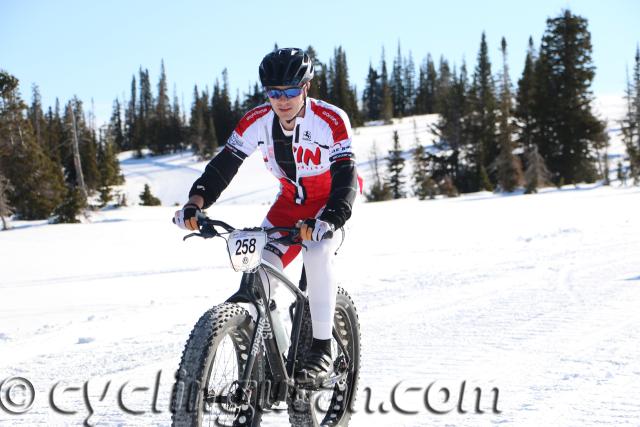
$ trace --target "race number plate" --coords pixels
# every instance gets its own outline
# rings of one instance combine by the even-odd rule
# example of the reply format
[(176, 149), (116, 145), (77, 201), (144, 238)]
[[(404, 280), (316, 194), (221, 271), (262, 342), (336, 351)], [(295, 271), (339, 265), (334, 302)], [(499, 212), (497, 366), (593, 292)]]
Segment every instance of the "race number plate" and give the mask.
[(232, 266), (235, 271), (248, 271), (254, 269), (260, 264), (262, 256), (262, 251), (267, 242), (267, 234), (263, 231), (255, 231), (235, 230), (229, 234), (229, 237), (227, 242), (228, 250)]

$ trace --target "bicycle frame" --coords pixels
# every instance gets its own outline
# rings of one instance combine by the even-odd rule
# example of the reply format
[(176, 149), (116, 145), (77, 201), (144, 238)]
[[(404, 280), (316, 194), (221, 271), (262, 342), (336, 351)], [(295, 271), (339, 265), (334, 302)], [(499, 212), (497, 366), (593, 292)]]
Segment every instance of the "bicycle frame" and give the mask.
[[(257, 311), (256, 326), (251, 340), (250, 353), (248, 357), (238, 391), (240, 396), (246, 396), (250, 383), (251, 374), (263, 339), (264, 340), (266, 355), (274, 382), (273, 386), (277, 387), (276, 401), (286, 400), (288, 387), (295, 387), (294, 371), (305, 303), (307, 299), (305, 294), (306, 288), (306, 279), (304, 267), (298, 288), (280, 270), (263, 260), (260, 266), (253, 271), (244, 273), (238, 291), (228, 298), (225, 302), (238, 303), (248, 303), (253, 304)], [(295, 296), (294, 313), (289, 347), (286, 360), (286, 367), (281, 355), (286, 349), (280, 349), (273, 333), (262, 333), (266, 331), (273, 331), (273, 322), (281, 322), (279, 318), (273, 319), (269, 308), (269, 299), (266, 295), (259, 269), (264, 271), (268, 280), (269, 275), (284, 284), (286, 289)], [(335, 327), (333, 327), (333, 336), (346, 356), (347, 353)]]
[[(306, 287), (306, 281), (303, 274), (301, 281), (301, 290), (295, 285), (278, 269), (263, 261), (261, 265), (256, 270), (244, 273), (238, 291), (225, 301), (233, 303), (248, 303), (253, 304), (257, 311), (256, 325), (251, 342), (250, 351), (241, 381), (242, 396), (249, 387), (253, 367), (263, 339), (267, 353), (266, 354), (275, 384), (279, 389), (277, 395), (277, 400), (285, 400), (288, 387), (281, 387), (281, 383), (294, 387), (293, 372), (304, 306), (306, 297), (303, 291)], [(283, 283), (288, 291), (295, 295), (295, 316), (292, 323), (291, 342), (288, 353), (286, 367), (281, 355), (286, 349), (280, 349), (273, 333), (264, 335), (265, 330), (272, 331), (273, 318), (269, 309), (269, 300), (265, 292), (259, 271), (261, 268), (267, 276), (271, 276)], [(274, 321), (279, 322), (280, 318)]]

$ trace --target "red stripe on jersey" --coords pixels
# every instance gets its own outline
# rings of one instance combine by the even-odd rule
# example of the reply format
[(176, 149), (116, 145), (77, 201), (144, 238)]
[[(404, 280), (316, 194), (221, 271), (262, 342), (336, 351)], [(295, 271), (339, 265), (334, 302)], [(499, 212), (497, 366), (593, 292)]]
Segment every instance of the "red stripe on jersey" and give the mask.
[(277, 199), (284, 198), (291, 201), (295, 200), (296, 190), (295, 185), (291, 183), (288, 179), (284, 178), (279, 179), (281, 186), (280, 193)]
[(319, 175), (304, 177), (300, 179), (300, 183), (305, 189), (306, 197), (306, 201), (311, 202), (315, 202), (319, 201), (322, 203), (327, 203), (330, 193), (332, 180), (330, 171), (327, 171)]
[(321, 106), (312, 101), (311, 106), (312, 111), (329, 125), (332, 131), (334, 143), (341, 141), (348, 138), (348, 134), (345, 123), (338, 113), (330, 109)]
[(260, 118), (266, 115), (271, 109), (271, 105), (262, 105), (251, 110), (246, 113), (239, 122), (235, 129), (236, 133), (241, 137), (248, 127)]

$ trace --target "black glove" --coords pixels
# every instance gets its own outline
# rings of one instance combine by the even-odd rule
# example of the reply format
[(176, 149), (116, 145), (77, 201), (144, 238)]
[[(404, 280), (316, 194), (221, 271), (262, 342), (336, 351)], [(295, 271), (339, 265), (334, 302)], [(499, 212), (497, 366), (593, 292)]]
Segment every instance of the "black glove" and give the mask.
[(187, 230), (198, 231), (197, 217), (196, 219), (197, 214), (201, 212), (201, 209), (196, 205), (192, 203), (188, 203), (180, 210), (175, 212), (174, 218), (173, 222), (181, 228)]

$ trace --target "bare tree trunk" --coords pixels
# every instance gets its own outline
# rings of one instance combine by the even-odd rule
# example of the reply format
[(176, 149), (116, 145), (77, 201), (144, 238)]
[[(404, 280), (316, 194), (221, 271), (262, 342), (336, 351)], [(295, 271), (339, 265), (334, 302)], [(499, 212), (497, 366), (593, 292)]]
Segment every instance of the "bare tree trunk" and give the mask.
[(79, 147), (75, 114), (71, 106), (71, 103), (68, 104), (69, 111), (72, 118), (72, 136), (73, 134), (72, 144), (74, 159), (74, 164), (76, 171), (76, 181), (84, 199), (86, 200), (88, 196), (87, 190), (85, 184), (81, 164), (81, 160), (79, 151)]
[(13, 213), (11, 208), (8, 202), (6, 193), (12, 189), (12, 187), (7, 178), (6, 179), (2, 173), (0, 173), (0, 218), (2, 222), (2, 230), (6, 230), (9, 229), (9, 225), (5, 217), (9, 217)]

